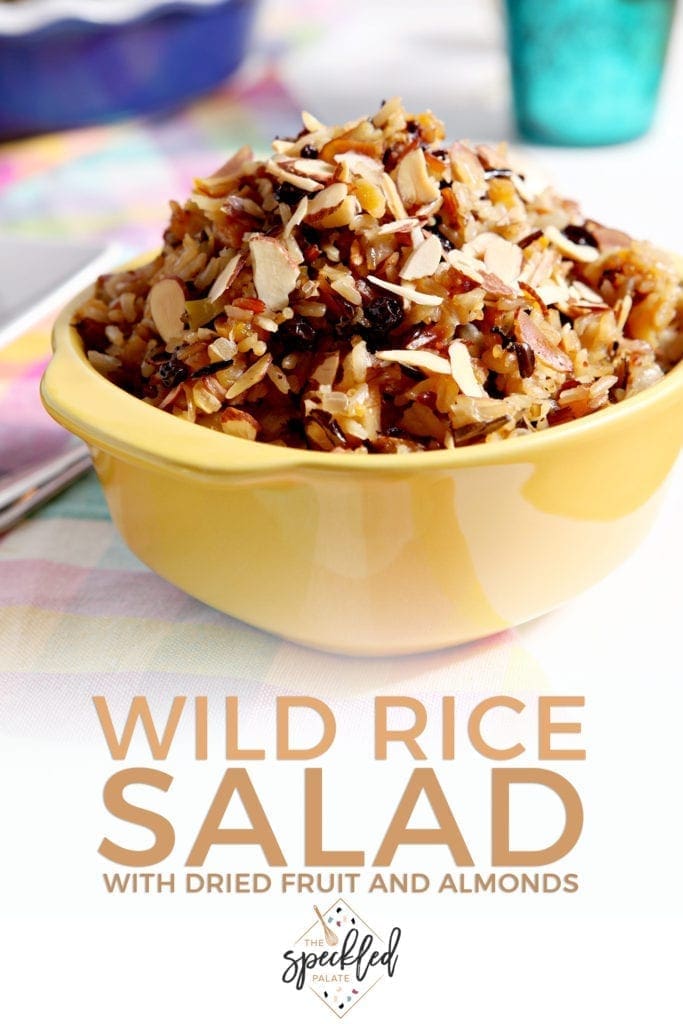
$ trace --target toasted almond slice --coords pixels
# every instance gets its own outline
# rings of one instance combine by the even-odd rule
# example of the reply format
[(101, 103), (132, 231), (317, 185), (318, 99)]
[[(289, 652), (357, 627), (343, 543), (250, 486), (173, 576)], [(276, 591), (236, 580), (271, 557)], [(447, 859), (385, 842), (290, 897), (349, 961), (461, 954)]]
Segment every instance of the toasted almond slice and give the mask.
[(208, 295), (209, 302), (215, 302), (220, 298), (232, 282), (238, 271), (238, 268), (243, 261), (242, 255), (238, 253), (231, 258), (215, 280)]
[(586, 245), (579, 245), (571, 241), (554, 225), (549, 225), (544, 230), (545, 235), (552, 244), (564, 255), (576, 262), (586, 263), (593, 262), (599, 255), (598, 249), (592, 246)]
[(257, 436), (259, 425), (257, 420), (244, 410), (238, 409), (233, 407), (229, 407), (220, 415), (222, 431), (232, 436), (243, 438), (249, 440), (255, 440)]
[(528, 344), (541, 361), (554, 369), (565, 372), (570, 371), (573, 367), (572, 361), (566, 353), (549, 342), (542, 334), (526, 312), (518, 310), (515, 316), (514, 329), (518, 341)]
[(330, 210), (340, 205), (343, 200), (348, 196), (348, 189), (345, 184), (338, 182), (325, 188), (309, 201), (307, 216), (313, 216), (325, 210)]
[(272, 311), (282, 310), (288, 303), (289, 296), (296, 284), (299, 272), (298, 266), (282, 243), (274, 238), (263, 235), (253, 235), (249, 242), (255, 286), (258, 297)]
[(407, 219), (407, 213), (393, 179), (385, 171), (382, 176), (381, 186), (387, 199), (387, 203), (396, 220), (403, 220)]
[(314, 116), (307, 111), (302, 111), (302, 123), (308, 132), (317, 132), (325, 129), (325, 125)]
[(523, 254), (519, 246), (494, 233), (484, 233), (489, 235), (483, 248), (483, 260), (488, 270), (516, 291), (522, 264)]
[(165, 278), (155, 283), (149, 294), (150, 313), (158, 332), (168, 348), (170, 344), (181, 336), (184, 330), (185, 296), (182, 286), (175, 278)]
[(405, 218), (397, 220), (381, 225), (373, 234), (381, 236), (412, 231), (412, 229), (419, 226), (419, 221), (415, 218)]
[(226, 399), (231, 400), (248, 390), (264, 378), (272, 361), (272, 355), (267, 353), (245, 371), (234, 383), (229, 389), (226, 394)]
[(246, 163), (253, 160), (254, 155), (250, 146), (246, 145), (242, 147), (231, 157), (205, 180), (210, 182), (219, 179), (228, 178), (232, 176)]
[(401, 279), (414, 280), (424, 277), (433, 275), (441, 262), (443, 251), (440, 241), (435, 234), (431, 234), (426, 238), (413, 251), (406, 261), (400, 272)]
[(449, 347), (450, 372), (462, 393), (473, 398), (486, 398), (486, 393), (475, 377), (474, 371), (468, 349), (465, 344), (459, 341), (454, 341)]
[(567, 301), (569, 296), (569, 292), (566, 284), (562, 284), (551, 280), (535, 289), (535, 291), (543, 303), (547, 306), (555, 305)]
[(585, 226), (595, 239), (601, 252), (616, 248), (627, 248), (632, 245), (633, 239), (627, 234), (622, 231), (608, 227), (592, 220), (587, 220)]
[(439, 189), (435, 180), (429, 176), (423, 150), (418, 148), (408, 152), (399, 163), (396, 172), (396, 181), (401, 198), (406, 206), (429, 203), (439, 197)]
[(336, 169), (333, 165), (325, 161), (317, 159), (298, 158), (292, 162), (292, 170), (305, 176), (323, 182), (329, 181), (334, 174)]
[(420, 350), (385, 350), (376, 352), (376, 357), (383, 360), (421, 369), (431, 373), (446, 375), (451, 375), (451, 364), (447, 359), (430, 351)]
[(595, 292), (581, 281), (573, 281), (569, 287), (569, 297), (567, 301), (569, 305), (577, 305), (586, 306), (591, 309), (607, 309), (609, 308), (602, 296)]
[(308, 197), (304, 196), (297, 206), (289, 220), (288, 220), (283, 233), (283, 237), (288, 238), (295, 226), (301, 223), (308, 213), (309, 201)]
[(381, 183), (382, 178), (384, 171), (383, 165), (377, 160), (363, 153), (359, 153), (352, 150), (349, 150), (343, 153), (338, 153), (334, 155), (335, 162), (339, 164), (344, 164), (348, 167), (352, 174), (365, 178), (376, 185)]
[(269, 160), (266, 164), (266, 170), (279, 180), (288, 182), (305, 191), (310, 192), (320, 191), (323, 187), (322, 183), (316, 181), (310, 178), (290, 172), (285, 167), (273, 160)]
[(475, 152), (467, 146), (461, 142), (454, 142), (450, 150), (450, 158), (454, 176), (467, 187), (477, 192), (484, 190), (486, 185), (486, 181), (483, 167)]
[(329, 229), (348, 226), (351, 222), (360, 212), (361, 208), (357, 199), (352, 196), (346, 196), (337, 207), (319, 215), (313, 219), (316, 226)]
[(486, 268), (483, 262), (461, 250), (453, 249), (447, 253), (446, 258), (449, 264), (455, 269), (476, 284), (483, 284)]
[(383, 288), (388, 291), (400, 296), (406, 301), (425, 306), (440, 306), (443, 302), (443, 297), (437, 295), (420, 292), (410, 286), (393, 284), (369, 274), (367, 280), (376, 285)]

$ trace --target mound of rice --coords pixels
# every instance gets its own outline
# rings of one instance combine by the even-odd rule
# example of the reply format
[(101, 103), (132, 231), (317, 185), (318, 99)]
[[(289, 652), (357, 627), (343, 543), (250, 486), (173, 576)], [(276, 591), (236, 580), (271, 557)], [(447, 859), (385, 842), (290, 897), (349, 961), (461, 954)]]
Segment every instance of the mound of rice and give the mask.
[(450, 448), (526, 434), (588, 415), (654, 384), (683, 354), (683, 296), (679, 271), (667, 254), (582, 216), (576, 204), (531, 181), (502, 147), (444, 144), (444, 126), (429, 112), (409, 116), (394, 98), (373, 117), (330, 128), (306, 113), (297, 139), (275, 139), (271, 159), (259, 160), (245, 147), (209, 178), (199, 179), (185, 206), (174, 204), (161, 253), (145, 267), (99, 278), (93, 297), (80, 308), (74, 320), (93, 366), (126, 390), (172, 415), (242, 438), (315, 450), (386, 453)]

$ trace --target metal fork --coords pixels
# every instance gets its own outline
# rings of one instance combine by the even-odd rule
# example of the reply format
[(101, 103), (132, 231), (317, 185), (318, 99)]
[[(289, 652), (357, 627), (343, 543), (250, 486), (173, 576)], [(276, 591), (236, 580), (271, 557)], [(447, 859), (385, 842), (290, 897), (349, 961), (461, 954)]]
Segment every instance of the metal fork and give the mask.
[(92, 465), (87, 448), (81, 444), (76, 444), (68, 450), (19, 472), (10, 474), (4, 481), (0, 478), (0, 534), (5, 533), (31, 512), (59, 493), (86, 472)]

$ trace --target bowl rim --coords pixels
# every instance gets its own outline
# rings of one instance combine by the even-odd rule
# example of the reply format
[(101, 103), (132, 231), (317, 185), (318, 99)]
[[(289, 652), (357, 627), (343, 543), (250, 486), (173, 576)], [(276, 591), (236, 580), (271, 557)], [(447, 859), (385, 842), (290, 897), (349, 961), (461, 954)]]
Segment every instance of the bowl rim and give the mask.
[(156, 17), (171, 11), (208, 9), (237, 2), (237, 0), (100, 0), (93, 4), (91, 0), (24, 0), (20, 3), (0, 6), (0, 36), (16, 37), (41, 32), (65, 23), (75, 22), (95, 27), (113, 27), (133, 23), (152, 16)]
[[(99, 373), (88, 360), (79, 335), (72, 323), (73, 314), (92, 292), (93, 283), (78, 294), (60, 311), (52, 331), (53, 354), (40, 382), (41, 400), (52, 417), (91, 445), (134, 461), (215, 476), (251, 475), (295, 470), (406, 476), (423, 467), (434, 472), (527, 461), (551, 449), (611, 434), (656, 405), (683, 404), (683, 358), (659, 381), (635, 395), (579, 419), (534, 433), (460, 448), (420, 452), (357, 455), (347, 452), (326, 452), (295, 448), (233, 437), (171, 415), (130, 394)], [(140, 265), (148, 255), (125, 266)]]

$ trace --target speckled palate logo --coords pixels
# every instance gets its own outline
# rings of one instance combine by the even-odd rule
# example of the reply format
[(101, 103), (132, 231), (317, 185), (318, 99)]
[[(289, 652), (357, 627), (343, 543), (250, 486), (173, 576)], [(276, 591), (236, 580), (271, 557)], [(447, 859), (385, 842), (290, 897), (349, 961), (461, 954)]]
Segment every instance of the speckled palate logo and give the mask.
[(324, 911), (313, 905), (315, 917), (309, 927), (283, 955), (286, 963), (281, 980), (287, 984), (293, 984), (298, 991), (309, 990), (323, 1002), (338, 1018), (342, 1018), (384, 977), (393, 977), (397, 961), (401, 930), (397, 926), (392, 929), (388, 940), (384, 941), (344, 900), (339, 899)]

